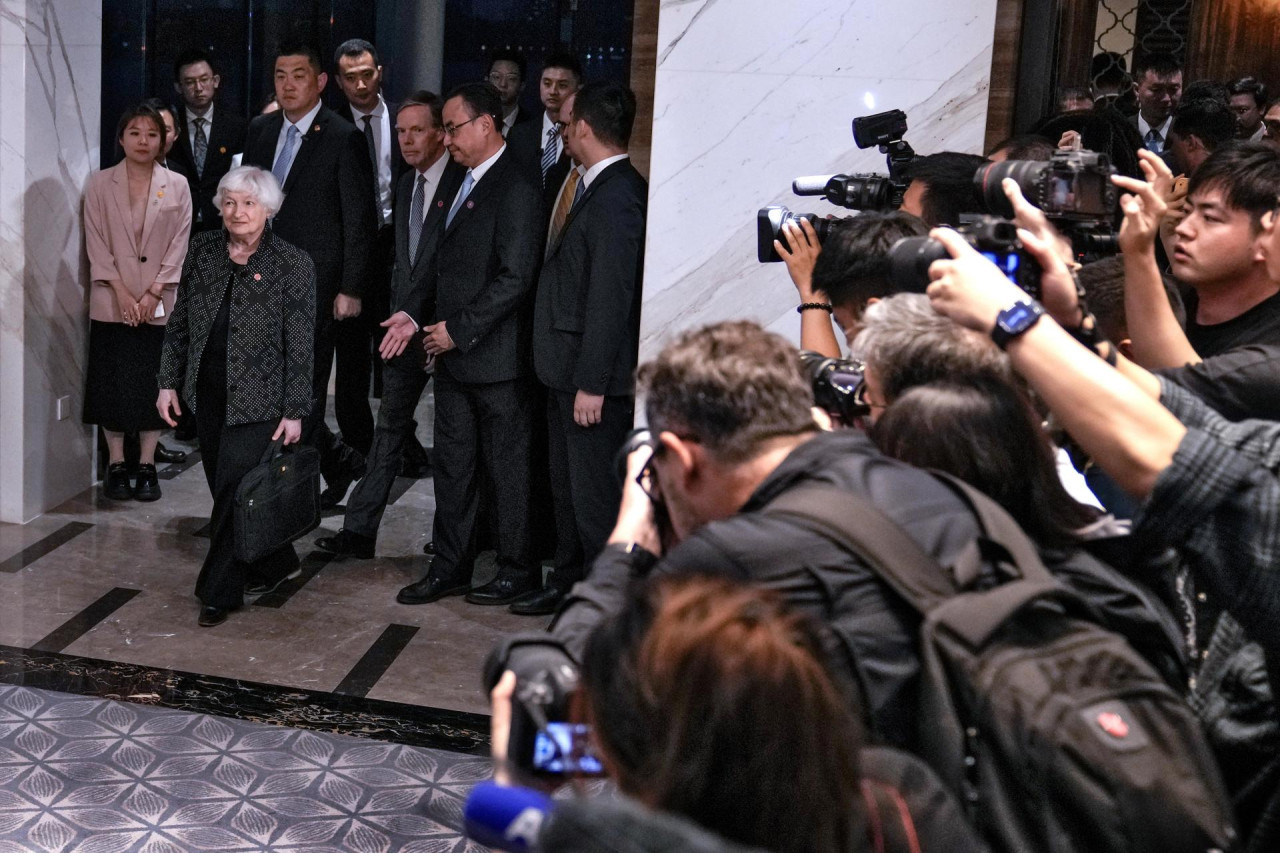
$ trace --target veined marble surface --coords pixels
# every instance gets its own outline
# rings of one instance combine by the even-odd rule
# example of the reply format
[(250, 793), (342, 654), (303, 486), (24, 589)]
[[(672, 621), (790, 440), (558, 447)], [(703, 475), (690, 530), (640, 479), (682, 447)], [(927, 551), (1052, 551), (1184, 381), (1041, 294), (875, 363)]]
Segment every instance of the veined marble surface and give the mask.
[(769, 204), (784, 204), (799, 212), (842, 215), (846, 212), (820, 199), (795, 197), (789, 188), (794, 177), (842, 172), (886, 172), (885, 155), (855, 147), (850, 122), (857, 116), (898, 108), (908, 112), (908, 140), (920, 155), (946, 150), (980, 153), (985, 128), (996, 0), (816, 0), (800, 5), (752, 0), (663, 0), (660, 11), (642, 326), (641, 358), (651, 357), (676, 331), (730, 318), (750, 318), (797, 340), (796, 294), (783, 265), (756, 262), (756, 211)]
[[(83, 489), (91, 480), (90, 430), (80, 424), (88, 325), (85, 298), (87, 271), (80, 220), (81, 197), (88, 175), (97, 168), (101, 75), (101, 5), (99, 0), (0, 0), (0, 251), (0, 446), (0, 521), (26, 521)], [(57, 400), (69, 397), (66, 418), (56, 421)]]

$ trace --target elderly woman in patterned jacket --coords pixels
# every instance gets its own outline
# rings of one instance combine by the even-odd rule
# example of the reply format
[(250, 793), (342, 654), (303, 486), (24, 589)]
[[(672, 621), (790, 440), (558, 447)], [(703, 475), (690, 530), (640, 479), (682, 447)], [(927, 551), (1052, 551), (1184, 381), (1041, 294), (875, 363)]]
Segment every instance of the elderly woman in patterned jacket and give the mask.
[(299, 441), (302, 418), (310, 411), (315, 307), (315, 270), (308, 254), (272, 234), (268, 221), (284, 199), (274, 175), (253, 166), (231, 170), (219, 184), (214, 200), (223, 218), (223, 230), (202, 232), (192, 240), (183, 270), (177, 301), (165, 332), (156, 407), (170, 425), (181, 412), (180, 395), (195, 414), (203, 466), (213, 498), (210, 547), (195, 588), (202, 605), (197, 624), (206, 628), (219, 624), (250, 595), (264, 594), (299, 573), (299, 560), (291, 544), (251, 564), (235, 559), (233, 498), (240, 480), (258, 463), (271, 442), (282, 438), (285, 445)]

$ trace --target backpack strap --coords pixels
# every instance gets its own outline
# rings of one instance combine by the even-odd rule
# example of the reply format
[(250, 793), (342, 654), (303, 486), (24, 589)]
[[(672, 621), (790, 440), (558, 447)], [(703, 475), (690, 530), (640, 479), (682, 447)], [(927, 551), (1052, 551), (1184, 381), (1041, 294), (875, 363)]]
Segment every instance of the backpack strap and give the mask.
[(807, 484), (786, 491), (763, 508), (766, 515), (785, 517), (824, 536), (860, 558), (892, 589), (923, 616), (957, 594), (957, 590), (937, 561), (868, 499), (835, 486)]
[(863, 779), (860, 784), (866, 818), (868, 826), (868, 840), (874, 853), (921, 853), (918, 835), (908, 804), (899, 790), (879, 780)]
[(970, 510), (978, 520), (984, 533), (982, 545), (995, 545), (1002, 549), (1016, 568), (1020, 577), (1026, 580), (1043, 581), (1052, 580), (1052, 575), (1044, 565), (1037, 548), (1020, 526), (1005, 509), (990, 497), (957, 477), (942, 471), (930, 470), (927, 472), (954, 493)]

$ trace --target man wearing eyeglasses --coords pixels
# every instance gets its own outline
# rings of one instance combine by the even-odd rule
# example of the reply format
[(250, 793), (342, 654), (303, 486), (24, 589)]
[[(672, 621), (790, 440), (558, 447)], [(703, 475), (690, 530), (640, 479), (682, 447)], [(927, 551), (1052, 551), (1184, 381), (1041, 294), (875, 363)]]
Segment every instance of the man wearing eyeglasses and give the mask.
[(222, 221), (213, 200), (219, 181), (231, 169), (233, 157), (243, 151), (247, 123), (244, 118), (214, 103), (221, 79), (214, 70), (211, 56), (202, 49), (192, 48), (180, 54), (174, 65), (174, 88), (183, 106), (177, 110), (177, 140), (168, 158), (168, 166), (187, 177), (193, 206), (192, 234), (221, 227)]
[[(464, 593), (473, 604), (506, 605), (537, 586), (541, 578), (532, 556), (530, 510), (532, 409), (530, 302), (545, 228), (540, 193), (516, 164), (501, 134), (501, 101), (497, 88), (485, 82), (460, 85), (447, 99), (443, 109), (444, 141), (453, 159), (468, 170), (457, 193), (445, 202), (433, 276), (428, 276), (425, 304), (435, 307), (423, 328), (424, 349), (436, 359), (434, 480), (436, 505), (433, 535), (436, 554), (426, 578), (401, 590), (396, 600), (405, 604), (421, 604)], [(475, 558), (481, 476), (493, 501), (499, 569), (497, 577), (480, 588), (469, 588)]]
[(486, 78), (498, 91), (501, 98), (503, 111), (501, 132), (505, 139), (515, 125), (535, 117), (533, 113), (522, 106), (520, 100), (524, 89), (526, 66), (524, 58), (514, 50), (501, 49), (491, 52), (488, 72)]

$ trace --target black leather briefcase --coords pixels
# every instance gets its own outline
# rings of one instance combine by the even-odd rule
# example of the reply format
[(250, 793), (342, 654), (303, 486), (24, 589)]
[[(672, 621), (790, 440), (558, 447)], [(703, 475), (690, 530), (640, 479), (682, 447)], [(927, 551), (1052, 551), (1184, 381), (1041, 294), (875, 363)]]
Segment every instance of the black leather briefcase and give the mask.
[(277, 439), (265, 450), (260, 464), (246, 474), (237, 487), (234, 499), (234, 534), (236, 559), (252, 563), (317, 528), (320, 520), (320, 453), (313, 447), (282, 447), (282, 439)]

